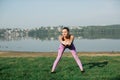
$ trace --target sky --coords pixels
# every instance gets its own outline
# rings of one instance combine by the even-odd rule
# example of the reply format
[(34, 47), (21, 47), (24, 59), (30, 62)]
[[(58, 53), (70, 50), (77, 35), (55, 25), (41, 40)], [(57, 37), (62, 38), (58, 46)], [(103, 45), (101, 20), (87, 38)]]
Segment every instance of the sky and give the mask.
[(105, 25), (120, 24), (120, 0), (0, 0), (0, 28), (8, 28), (6, 27), (12, 28), (14, 27), (29, 28), (27, 27), (32, 28), (42, 26), (57, 26), (61, 25), (66, 26), (80, 26), (99, 25)]

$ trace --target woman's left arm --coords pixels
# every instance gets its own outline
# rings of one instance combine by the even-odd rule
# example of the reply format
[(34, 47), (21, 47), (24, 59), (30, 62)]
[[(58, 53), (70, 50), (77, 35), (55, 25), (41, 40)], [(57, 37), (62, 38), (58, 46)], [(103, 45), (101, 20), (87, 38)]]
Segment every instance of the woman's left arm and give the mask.
[(69, 47), (74, 40), (74, 36), (72, 35), (71, 34), (70, 39), (68, 43), (68, 45)]

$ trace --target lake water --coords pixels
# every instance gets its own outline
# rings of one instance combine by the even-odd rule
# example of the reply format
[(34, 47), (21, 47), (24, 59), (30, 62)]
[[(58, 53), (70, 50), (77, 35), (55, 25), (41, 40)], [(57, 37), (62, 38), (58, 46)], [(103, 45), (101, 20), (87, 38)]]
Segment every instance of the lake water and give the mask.
[[(9, 41), (5, 40), (0, 40), (0, 51), (21, 51), (36, 52), (57, 52), (59, 45), (59, 41), (57, 40), (42, 40), (30, 38), (25, 38), (27, 39), (13, 40)], [(99, 52), (106, 51), (110, 51), (108, 52), (115, 51), (120, 51), (120, 39), (76, 39), (75, 38), (74, 43), (78, 52), (88, 52), (101, 51)], [(68, 49), (65, 51), (69, 51)]]

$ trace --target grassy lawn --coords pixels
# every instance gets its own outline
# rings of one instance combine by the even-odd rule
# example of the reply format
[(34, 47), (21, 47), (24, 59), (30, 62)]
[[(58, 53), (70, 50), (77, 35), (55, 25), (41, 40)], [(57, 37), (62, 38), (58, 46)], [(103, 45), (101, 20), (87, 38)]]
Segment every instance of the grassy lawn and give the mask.
[(84, 70), (85, 68), (85, 73), (82, 74), (79, 69), (79, 68), (76, 63), (72, 57), (62, 57), (61, 61), (60, 62), (57, 67), (56, 72), (57, 73), (52, 74), (50, 73), (51, 67), (55, 58), (56, 57), (11, 57), (13, 58), (7, 57), (0, 57), (0, 80), (120, 80), (120, 56), (101, 56), (92, 57), (86, 56), (85, 56), (80, 57), (80, 58), (83, 64)]

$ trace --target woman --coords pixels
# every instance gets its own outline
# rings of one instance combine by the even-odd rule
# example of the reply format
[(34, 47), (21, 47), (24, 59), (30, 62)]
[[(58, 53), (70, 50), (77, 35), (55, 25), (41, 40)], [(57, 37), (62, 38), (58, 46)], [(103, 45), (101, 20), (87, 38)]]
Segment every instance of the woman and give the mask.
[(63, 53), (66, 48), (69, 48), (73, 56), (79, 67), (82, 73), (83, 72), (84, 72), (81, 61), (79, 59), (76, 53), (76, 49), (73, 43), (74, 39), (74, 36), (72, 35), (70, 35), (69, 30), (67, 27), (64, 27), (62, 30), (62, 35), (59, 36), (60, 45), (58, 50), (58, 54), (56, 60), (54, 62), (51, 72), (52, 74), (54, 72), (57, 65), (59, 61), (62, 56)]

